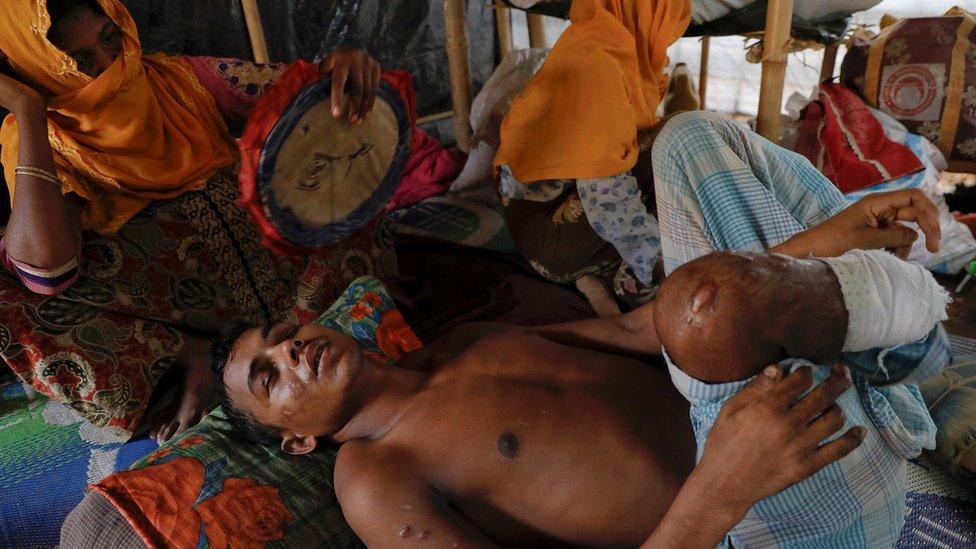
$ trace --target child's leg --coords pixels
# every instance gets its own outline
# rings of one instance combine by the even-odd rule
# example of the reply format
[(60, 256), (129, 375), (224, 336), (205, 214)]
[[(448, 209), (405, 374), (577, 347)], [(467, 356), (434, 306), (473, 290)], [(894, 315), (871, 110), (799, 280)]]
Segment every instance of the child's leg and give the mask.
[(600, 179), (579, 179), (576, 183), (585, 214), (593, 230), (603, 239), (612, 244), (640, 282), (646, 286), (651, 285), (654, 266), (660, 250), (660, 235), (658, 223), (645, 204), (636, 178), (629, 173)]

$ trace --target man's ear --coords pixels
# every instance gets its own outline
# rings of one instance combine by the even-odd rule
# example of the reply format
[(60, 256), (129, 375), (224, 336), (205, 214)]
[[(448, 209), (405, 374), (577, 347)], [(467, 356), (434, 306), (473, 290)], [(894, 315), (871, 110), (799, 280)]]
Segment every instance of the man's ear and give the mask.
[(290, 432), (284, 432), (281, 445), (281, 449), (286, 453), (294, 455), (302, 455), (310, 453), (315, 450), (317, 443), (317, 439), (313, 436), (306, 436), (300, 435)]

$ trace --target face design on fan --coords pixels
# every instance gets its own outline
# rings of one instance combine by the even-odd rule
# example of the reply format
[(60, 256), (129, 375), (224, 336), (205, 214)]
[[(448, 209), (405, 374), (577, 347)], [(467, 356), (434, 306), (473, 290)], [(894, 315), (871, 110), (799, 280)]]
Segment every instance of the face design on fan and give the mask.
[(314, 161), (307, 175), (297, 182), (296, 186), (298, 190), (305, 191), (315, 191), (321, 188), (322, 183), (320, 177), (323, 171), (327, 169), (332, 169), (339, 161), (348, 160), (346, 164), (345, 177), (348, 177), (356, 160), (366, 155), (373, 150), (374, 144), (366, 142), (362, 144), (355, 152), (344, 156), (335, 156), (328, 154), (316, 152), (314, 156)]
[(323, 227), (346, 218), (371, 201), (390, 170), (400, 141), (400, 131), (398, 119), (390, 106), (384, 102), (377, 102), (373, 113), (360, 126), (352, 126), (333, 118), (329, 101), (320, 101), (301, 116), (294, 126), (281, 127), (288, 132), (274, 156), (274, 167), (267, 189), (279, 209), (287, 210), (303, 227)]

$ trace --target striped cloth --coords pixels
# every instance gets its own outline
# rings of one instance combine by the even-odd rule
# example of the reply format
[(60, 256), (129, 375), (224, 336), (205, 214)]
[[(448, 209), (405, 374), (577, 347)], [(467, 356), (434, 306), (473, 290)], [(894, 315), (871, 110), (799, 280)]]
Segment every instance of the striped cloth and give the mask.
[[(916, 385), (891, 384), (910, 376), (914, 382), (940, 371), (951, 359), (950, 343), (942, 327), (937, 325), (925, 340), (884, 354), (884, 371), (878, 369), (878, 350), (845, 354), (843, 359), (851, 368), (854, 385), (836, 401), (845, 412), (847, 426), (862, 425), (869, 427), (865, 440), (853, 453), (788, 490), (759, 502), (727, 536), (725, 546), (834, 547), (894, 546), (904, 521), (907, 459), (935, 446), (935, 428)], [(653, 163), (665, 269), (669, 273), (684, 263), (717, 250), (765, 250), (833, 216), (847, 205), (842, 194), (803, 157), (779, 147), (740, 126), (712, 113), (692, 112), (675, 116), (663, 129), (654, 144)], [(675, 386), (691, 403), (691, 418), (700, 454), (708, 434), (725, 402), (751, 380), (711, 385), (695, 380), (667, 361)], [(829, 377), (830, 367), (812, 365), (816, 384)], [(780, 364), (788, 371), (811, 363), (793, 358)]]
[(678, 114), (665, 125), (655, 140), (652, 152), (657, 206), (665, 271), (669, 274), (682, 264), (717, 250), (744, 250), (760, 252), (780, 244), (799, 232), (817, 225), (844, 209), (847, 204), (842, 194), (802, 156), (777, 146), (745, 128), (716, 114), (701, 110)]
[[(918, 456), (923, 448), (935, 449), (935, 428), (916, 385), (871, 386), (857, 366), (870, 363), (872, 373), (878, 363), (850, 362), (854, 384), (836, 400), (837, 404), (845, 413), (845, 427), (834, 438), (857, 424), (869, 427), (865, 439), (852, 453), (791, 488), (758, 502), (728, 535), (723, 547), (892, 547), (898, 539), (903, 525), (906, 500), (906, 459)], [(752, 379), (722, 384), (707, 384), (685, 374), (668, 359), (669, 372), (677, 388), (691, 402), (691, 416), (700, 458), (705, 441), (725, 402), (740, 391)], [(919, 364), (944, 365), (948, 363), (948, 341), (940, 326), (921, 344), (892, 351), (886, 358), (903, 351), (907, 354), (922, 353), (917, 359)], [(803, 366), (812, 366), (815, 386), (830, 376), (830, 366), (814, 365), (805, 360), (789, 359), (779, 363), (787, 372)]]

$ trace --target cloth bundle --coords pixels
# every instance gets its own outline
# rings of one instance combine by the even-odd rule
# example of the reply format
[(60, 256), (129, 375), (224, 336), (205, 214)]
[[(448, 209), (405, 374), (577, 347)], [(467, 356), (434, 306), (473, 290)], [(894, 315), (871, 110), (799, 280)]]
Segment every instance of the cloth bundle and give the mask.
[(802, 113), (796, 152), (802, 154), (845, 194), (884, 182), (891, 181), (924, 169), (924, 165), (909, 148), (886, 137), (884, 129), (861, 98), (845, 87), (832, 83), (822, 83), (820, 87), (818, 96), (805, 107)]

